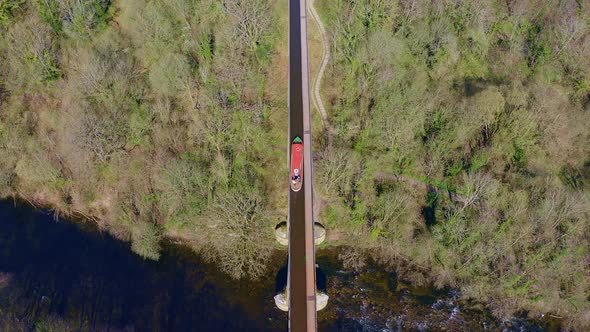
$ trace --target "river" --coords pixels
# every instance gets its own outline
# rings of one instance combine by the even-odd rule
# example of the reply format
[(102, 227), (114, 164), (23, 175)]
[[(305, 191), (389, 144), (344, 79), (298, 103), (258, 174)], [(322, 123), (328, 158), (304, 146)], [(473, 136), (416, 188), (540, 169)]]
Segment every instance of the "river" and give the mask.
[[(257, 281), (234, 281), (219, 271), (215, 265), (204, 261), (184, 246), (168, 242), (164, 243), (161, 258), (158, 262), (145, 260), (132, 253), (129, 245), (101, 232), (90, 222), (69, 222), (20, 202), (0, 201), (0, 331), (141, 331), (286, 331), (288, 315), (275, 308), (273, 299), (278, 271), (287, 263), (286, 251), (275, 250), (267, 276)], [(556, 330), (555, 326), (536, 325), (521, 319), (498, 321), (481, 309), (470, 310), (460, 301), (458, 292), (413, 289), (374, 264), (359, 272), (345, 271), (336, 258), (336, 248), (318, 251), (317, 260), (325, 273), (330, 300), (328, 307), (318, 314), (319, 331), (478, 331), (533, 331)]]

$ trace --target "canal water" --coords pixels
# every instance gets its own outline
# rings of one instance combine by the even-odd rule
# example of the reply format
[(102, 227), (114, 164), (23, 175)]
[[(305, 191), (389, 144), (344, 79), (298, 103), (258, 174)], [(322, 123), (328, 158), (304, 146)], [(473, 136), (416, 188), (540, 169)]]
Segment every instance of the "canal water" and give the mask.
[[(286, 251), (276, 250), (267, 275), (258, 281), (233, 281), (219, 271), (215, 265), (204, 261), (185, 247), (168, 242), (163, 244), (163, 254), (158, 262), (144, 260), (131, 252), (129, 245), (99, 231), (89, 222), (72, 222), (54, 218), (51, 214), (14, 201), (0, 201), (0, 331), (287, 331), (287, 314), (276, 309), (273, 302), (277, 275), (286, 262)], [(337, 249), (318, 251), (317, 260), (325, 274), (330, 301), (327, 308), (318, 314), (319, 331), (543, 331), (548, 327), (532, 324), (523, 320), (497, 321), (481, 310), (471, 310), (460, 304), (458, 292), (413, 289), (374, 264), (359, 272), (346, 271), (337, 260)]]

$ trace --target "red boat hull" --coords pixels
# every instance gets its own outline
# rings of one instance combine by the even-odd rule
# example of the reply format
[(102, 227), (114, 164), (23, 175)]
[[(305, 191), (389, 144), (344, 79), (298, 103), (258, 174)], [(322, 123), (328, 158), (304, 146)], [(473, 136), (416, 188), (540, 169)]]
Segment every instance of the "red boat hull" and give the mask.
[(291, 157), (290, 178), (290, 182), (291, 190), (297, 192), (301, 189), (303, 182), (303, 144), (302, 140), (297, 136), (293, 141), (291, 147)]

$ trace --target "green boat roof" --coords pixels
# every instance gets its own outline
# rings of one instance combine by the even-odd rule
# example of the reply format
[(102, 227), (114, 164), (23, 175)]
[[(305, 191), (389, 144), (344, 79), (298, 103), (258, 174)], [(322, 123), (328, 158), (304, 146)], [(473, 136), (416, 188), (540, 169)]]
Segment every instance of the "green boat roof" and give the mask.
[(295, 143), (302, 143), (302, 139), (298, 136), (297, 135), (293, 141)]

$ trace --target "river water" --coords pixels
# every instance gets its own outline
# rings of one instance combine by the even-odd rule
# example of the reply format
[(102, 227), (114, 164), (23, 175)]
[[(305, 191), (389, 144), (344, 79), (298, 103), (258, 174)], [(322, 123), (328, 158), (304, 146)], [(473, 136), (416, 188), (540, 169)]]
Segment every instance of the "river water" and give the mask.
[[(287, 314), (276, 309), (273, 302), (277, 274), (287, 261), (286, 251), (276, 250), (267, 275), (259, 281), (233, 281), (217, 269), (215, 265), (204, 261), (184, 246), (164, 242), (162, 256), (158, 262), (146, 261), (131, 252), (129, 245), (99, 231), (90, 223), (65, 221), (21, 203), (10, 201), (0, 201), (0, 331), (277, 331), (285, 331), (287, 327)], [(481, 310), (470, 310), (459, 301), (457, 292), (413, 289), (374, 264), (359, 272), (345, 271), (336, 258), (336, 248), (318, 251), (317, 260), (325, 273), (330, 303), (318, 316), (319, 331), (539, 331), (555, 329), (521, 320), (497, 321)]]

